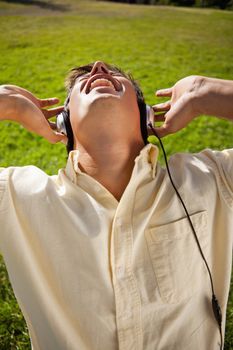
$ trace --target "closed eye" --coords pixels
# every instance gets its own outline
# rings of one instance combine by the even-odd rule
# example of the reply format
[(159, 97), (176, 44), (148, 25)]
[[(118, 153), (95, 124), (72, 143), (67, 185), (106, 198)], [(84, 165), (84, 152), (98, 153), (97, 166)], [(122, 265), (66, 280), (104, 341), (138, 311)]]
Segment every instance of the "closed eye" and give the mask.
[(122, 78), (122, 74), (120, 73), (114, 72), (110, 72), (110, 75), (115, 76), (121, 76)]
[[(86, 74), (81, 76), (76, 79), (80, 82), (84, 80), (89, 78), (90, 77), (90, 73), (88, 73)], [(121, 76), (123, 75), (117, 72), (110, 72), (108, 73), (112, 76)]]
[(80, 82), (88, 79), (90, 75), (91, 74), (85, 74), (85, 76), (79, 77), (75, 80), (79, 82)]

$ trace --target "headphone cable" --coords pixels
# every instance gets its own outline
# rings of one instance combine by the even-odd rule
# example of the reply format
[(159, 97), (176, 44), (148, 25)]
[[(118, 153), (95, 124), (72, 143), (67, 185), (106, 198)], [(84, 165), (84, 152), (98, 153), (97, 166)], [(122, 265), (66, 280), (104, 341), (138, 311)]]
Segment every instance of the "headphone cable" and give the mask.
[(185, 212), (195, 239), (196, 242), (200, 253), (203, 260), (206, 266), (208, 273), (210, 281), (212, 293), (212, 307), (215, 319), (216, 319), (218, 326), (220, 334), (220, 350), (223, 350), (223, 345), (222, 324), (222, 314), (220, 306), (215, 294), (212, 276), (211, 272), (206, 259), (203, 252), (200, 244), (195, 230), (186, 207), (183, 200), (174, 183), (172, 178), (168, 164), (166, 153), (162, 142), (160, 138), (153, 127), (151, 122), (149, 122), (148, 125), (151, 129), (153, 133), (157, 138), (159, 141), (162, 150), (169, 178), (174, 189), (182, 205)]

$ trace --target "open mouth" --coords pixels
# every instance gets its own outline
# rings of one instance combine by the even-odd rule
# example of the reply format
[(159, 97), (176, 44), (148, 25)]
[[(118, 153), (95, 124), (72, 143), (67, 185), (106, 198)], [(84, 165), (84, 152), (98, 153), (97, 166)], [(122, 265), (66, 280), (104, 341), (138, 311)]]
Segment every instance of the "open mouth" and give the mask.
[(104, 78), (99, 78), (101, 79), (96, 79), (95, 81), (91, 83), (90, 87), (89, 92), (96, 87), (109, 87), (114, 89), (115, 90), (116, 90), (112, 82)]
[(122, 90), (122, 86), (120, 82), (116, 79), (114, 79), (111, 75), (101, 74), (96, 74), (88, 80), (85, 90), (86, 94), (87, 94), (92, 90), (95, 88), (100, 87), (105, 87), (110, 88), (117, 92), (118, 92)]

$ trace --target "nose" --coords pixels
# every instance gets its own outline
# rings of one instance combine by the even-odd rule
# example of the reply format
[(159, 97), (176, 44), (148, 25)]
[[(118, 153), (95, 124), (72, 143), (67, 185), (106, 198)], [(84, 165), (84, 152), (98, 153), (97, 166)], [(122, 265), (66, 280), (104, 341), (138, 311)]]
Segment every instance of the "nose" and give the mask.
[(103, 73), (107, 74), (109, 73), (108, 69), (105, 64), (101, 61), (96, 61), (93, 66), (93, 67), (91, 71), (91, 75), (97, 74), (99, 73)]

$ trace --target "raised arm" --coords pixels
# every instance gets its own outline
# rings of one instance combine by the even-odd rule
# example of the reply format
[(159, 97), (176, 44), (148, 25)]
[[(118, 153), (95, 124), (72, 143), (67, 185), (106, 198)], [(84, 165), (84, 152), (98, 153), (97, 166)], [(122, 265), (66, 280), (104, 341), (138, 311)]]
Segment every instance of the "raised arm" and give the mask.
[(210, 115), (233, 120), (233, 81), (206, 77), (202, 76), (189, 76), (180, 80), (171, 88), (159, 90), (155, 93), (159, 97), (168, 97), (171, 99), (164, 103), (154, 105), (153, 108), (155, 112), (155, 121), (165, 121), (160, 127), (156, 127), (155, 129), (159, 136), (162, 137), (178, 131), (187, 125), (192, 120), (196, 117), (202, 114)]
[(66, 142), (66, 136), (60, 133), (56, 132), (54, 124), (49, 121), (49, 119), (57, 114), (62, 111), (63, 107), (58, 107), (52, 108), (48, 110), (44, 108), (54, 105), (60, 101), (56, 98), (40, 99), (35, 97), (32, 93), (20, 87), (13, 85), (2, 85), (0, 88), (0, 120), (10, 120), (18, 122), (30, 131), (34, 132), (46, 138), (49, 142), (54, 143), (61, 141)]

